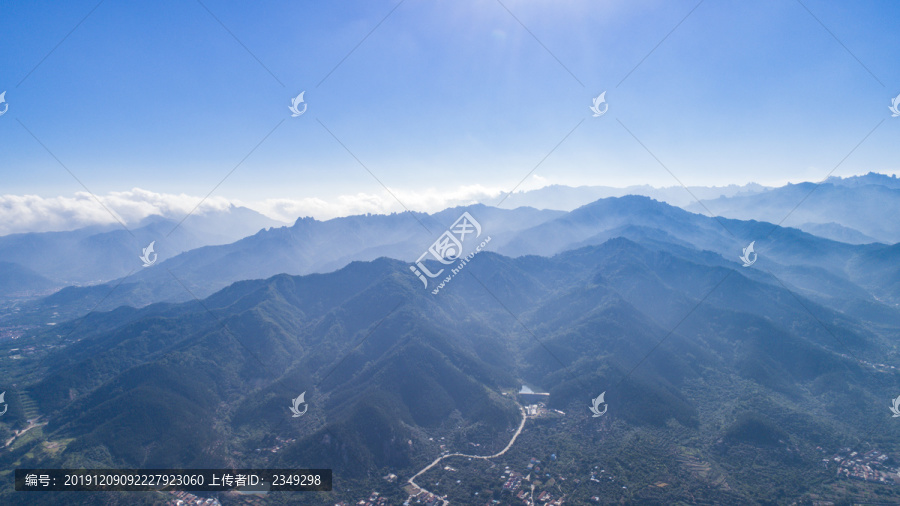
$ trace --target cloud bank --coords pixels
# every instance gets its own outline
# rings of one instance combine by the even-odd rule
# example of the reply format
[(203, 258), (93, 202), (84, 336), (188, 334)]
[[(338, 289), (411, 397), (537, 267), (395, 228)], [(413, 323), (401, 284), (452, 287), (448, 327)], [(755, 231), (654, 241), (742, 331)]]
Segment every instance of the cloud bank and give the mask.
[[(158, 193), (138, 188), (96, 196), (83, 191), (70, 196), (43, 197), (35, 195), (0, 195), (0, 235), (29, 232), (65, 231), (95, 225), (112, 225), (120, 222), (130, 227), (149, 216), (157, 215), (178, 221), (190, 213), (200, 215), (212, 212), (225, 211), (235, 206), (248, 208), (275, 220), (291, 224), (299, 217), (309, 216), (322, 220), (343, 216), (368, 213), (379, 214), (406, 211), (435, 212), (451, 207), (481, 202), (493, 206), (503, 197), (504, 190), (475, 185), (444, 189), (431, 188), (418, 191), (396, 189), (384, 190), (378, 193), (359, 193), (351, 195), (341, 195), (331, 201), (313, 197), (297, 199), (276, 198), (259, 201), (245, 201), (220, 197), (205, 198), (195, 195)], [(546, 185), (546, 181), (538, 176), (532, 176), (517, 191), (535, 189)]]
[(24, 232), (39, 232), (72, 230), (86, 226), (115, 224), (120, 222), (130, 226), (151, 215), (160, 215), (168, 218), (179, 219), (188, 214), (196, 205), (201, 204), (195, 213), (203, 213), (228, 209), (232, 205), (227, 199), (220, 197), (211, 197), (200, 204), (202, 197), (179, 194), (162, 194), (136, 188), (129, 191), (115, 192), (96, 197), (86, 192), (79, 192), (71, 196), (43, 197), (35, 195), (0, 195), (0, 235)]

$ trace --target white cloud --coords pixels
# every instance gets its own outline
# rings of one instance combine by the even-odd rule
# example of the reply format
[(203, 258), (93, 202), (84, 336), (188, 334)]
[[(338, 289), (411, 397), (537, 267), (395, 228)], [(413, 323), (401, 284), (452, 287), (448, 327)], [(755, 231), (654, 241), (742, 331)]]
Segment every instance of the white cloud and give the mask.
[[(393, 189), (372, 194), (366, 193), (339, 196), (331, 201), (313, 197), (298, 199), (274, 198), (261, 201), (244, 201), (222, 197), (203, 198), (197, 195), (156, 193), (138, 188), (95, 197), (85, 192), (80, 192), (70, 196), (44, 197), (33, 195), (0, 195), (0, 235), (23, 232), (37, 232), (71, 230), (87, 226), (116, 224), (119, 220), (127, 226), (133, 226), (148, 216), (155, 215), (178, 220), (190, 213), (197, 214), (226, 210), (232, 205), (247, 207), (275, 220), (292, 223), (299, 217), (308, 216), (323, 220), (341, 216), (370, 213), (381, 214), (409, 210), (432, 213), (451, 207), (481, 202), (490, 205), (496, 204), (506, 190), (475, 185), (450, 188), (429, 188), (421, 190)], [(528, 190), (544, 186), (549, 182), (534, 174), (517, 191)]]
[(246, 202), (241, 204), (276, 220), (292, 222), (298, 217), (309, 216), (322, 220), (336, 217), (367, 213), (384, 214), (409, 210), (429, 213), (460, 205), (467, 205), (481, 202), (490, 204), (499, 200), (500, 190), (485, 188), (479, 185), (475, 185), (446, 190), (431, 188), (423, 190), (414, 190), (392, 189), (375, 194), (359, 193), (352, 195), (342, 195), (330, 202), (318, 198), (292, 199), (271, 199), (255, 202)]
[[(130, 191), (114, 192), (97, 198), (85, 192), (79, 192), (70, 197), (62, 196), (48, 198), (35, 195), (0, 195), (0, 235), (22, 232), (37, 232), (71, 230), (85, 226), (115, 224), (118, 220), (128, 226), (133, 225), (148, 216), (157, 215), (180, 220), (202, 201), (202, 197), (185, 195), (161, 194), (136, 188)], [(211, 211), (227, 209), (231, 204), (226, 198), (212, 197), (202, 202), (195, 214), (201, 214)]]

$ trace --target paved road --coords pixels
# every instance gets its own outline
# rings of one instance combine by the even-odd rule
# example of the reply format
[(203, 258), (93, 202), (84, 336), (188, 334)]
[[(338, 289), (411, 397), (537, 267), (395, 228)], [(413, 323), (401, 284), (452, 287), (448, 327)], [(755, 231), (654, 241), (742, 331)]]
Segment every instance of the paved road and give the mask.
[[(522, 415), (522, 420), (517, 430), (505, 448), (496, 454), (487, 456), (471, 455), (459, 453), (448, 454), (439, 457), (430, 464), (421, 470), (408, 480), (409, 484), (418, 489), (427, 493), (432, 493), (415, 483), (414, 480), (438, 464), (442, 459), (453, 457), (463, 457), (481, 459), (487, 460), (501, 456), (507, 452), (512, 446), (523, 429), (527, 418), (526, 413), (523, 407), (517, 403)], [(447, 506), (450, 502), (445, 499), (441, 498), (443, 506)]]

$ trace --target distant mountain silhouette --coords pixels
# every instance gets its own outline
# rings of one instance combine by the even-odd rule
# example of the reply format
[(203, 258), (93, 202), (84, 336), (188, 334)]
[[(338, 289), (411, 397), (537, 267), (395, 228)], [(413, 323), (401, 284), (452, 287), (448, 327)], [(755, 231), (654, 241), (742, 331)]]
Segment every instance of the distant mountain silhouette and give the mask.
[[(384, 256), (414, 261), (467, 209), (483, 227), (485, 236), (517, 231), (565, 214), (560, 211), (540, 211), (528, 208), (506, 210), (477, 205), (463, 208), (453, 208), (431, 215), (420, 213), (405, 213), (385, 215), (363, 215), (320, 221), (310, 218), (299, 218), (293, 226), (267, 229), (227, 245), (201, 247), (164, 260), (150, 268), (133, 270), (130, 276), (98, 287), (68, 287), (46, 300), (44, 306), (59, 306), (66, 315), (83, 314), (95, 307), (99, 310), (112, 309), (121, 305), (141, 306), (160, 301), (184, 301), (195, 297), (204, 297), (236, 281), (263, 278), (281, 273), (302, 274), (333, 271), (357, 260), (371, 260)], [(131, 250), (120, 260), (125, 263), (140, 263)]]
[(742, 248), (754, 240), (759, 260), (752, 275), (770, 272), (797, 291), (836, 310), (864, 311), (869, 319), (892, 322), (898, 317), (893, 308), (900, 303), (900, 289), (890, 277), (870, 275), (870, 269), (855, 267), (871, 256), (883, 256), (886, 270), (893, 260), (900, 266), (900, 252), (883, 244), (854, 245), (829, 240), (792, 228), (779, 227), (771, 223), (710, 217), (692, 213), (645, 197), (631, 196), (600, 200), (567, 213), (523, 208), (509, 211), (481, 206), (449, 209), (436, 215), (403, 214), (358, 216), (320, 222), (312, 219), (300, 219), (291, 227), (265, 230), (229, 245), (203, 247), (182, 254), (115, 282), (91, 287), (69, 287), (24, 307), (16, 318), (37, 322), (44, 321), (53, 313), (63, 319), (83, 315), (92, 310), (109, 310), (124, 305), (141, 307), (158, 301), (179, 302), (204, 297), (235, 281), (266, 277), (278, 273), (301, 274), (334, 270), (350, 262), (386, 256), (414, 262), (449, 224), (466, 209), (481, 221), (485, 234), (493, 238), (488, 248), (511, 257), (526, 255), (551, 256), (586, 246), (602, 244), (619, 236), (647, 244), (663, 245), (674, 255), (694, 261), (699, 253), (708, 262), (726, 266), (738, 263)]
[(676, 206), (682, 207), (695, 203), (695, 198), (708, 199), (756, 194), (767, 190), (769, 188), (753, 183), (745, 185), (731, 185), (720, 187), (690, 186), (686, 189), (680, 186), (658, 188), (647, 185), (637, 185), (620, 188), (601, 186), (584, 186), (574, 187), (562, 185), (551, 185), (539, 189), (514, 193), (508, 196), (503, 203), (503, 207), (510, 208), (526, 206), (541, 209), (552, 209), (570, 211), (599, 199), (632, 195), (649, 197)]
[[(897, 178), (871, 173), (865, 176), (844, 179), (830, 178), (822, 184), (810, 183), (792, 184), (751, 195), (740, 195), (703, 200), (702, 204), (695, 203), (684, 207), (690, 211), (702, 213), (708, 210), (716, 215), (744, 220), (753, 219), (803, 228), (811, 232), (816, 231), (836, 240), (847, 239), (857, 243), (868, 242), (867, 237), (888, 244), (900, 243), (900, 222), (886, 217), (897, 216), (900, 211), (900, 183)], [(826, 225), (833, 223), (842, 227), (834, 230), (834, 226), (811, 228), (816, 225)], [(843, 229), (851, 229), (859, 234), (854, 234)]]
[[(139, 259), (142, 250), (153, 240), (158, 262), (177, 254), (206, 245), (228, 243), (277, 223), (249, 209), (233, 207), (229, 210), (189, 216), (183, 223), (157, 216), (148, 217), (128, 230), (119, 225), (85, 227), (74, 231), (13, 234), (0, 237), (0, 260), (19, 264), (51, 280), (59, 286), (105, 282), (140, 270), (142, 263)], [(36, 285), (31, 291), (40, 291)]]

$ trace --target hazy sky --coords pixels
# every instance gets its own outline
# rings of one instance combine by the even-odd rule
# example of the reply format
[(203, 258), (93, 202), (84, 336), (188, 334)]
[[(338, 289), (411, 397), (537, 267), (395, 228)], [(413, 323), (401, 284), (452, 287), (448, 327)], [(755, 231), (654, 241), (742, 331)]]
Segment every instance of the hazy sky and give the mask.
[[(668, 186), (678, 184), (659, 161), (687, 186), (821, 180), (844, 159), (834, 175), (897, 171), (900, 118), (892, 118), (887, 108), (900, 92), (900, 3), (894, 0), (835, 3), (819, 0), (585, 1), (466, 0), (331, 2), (296, 1), (228, 2), (219, 0), (138, 2), (92, 1), (9, 1), (0, 6), (0, 87), (10, 108), (0, 121), (0, 195), (72, 196), (85, 186), (97, 195), (141, 189), (152, 192), (205, 196), (233, 170), (212, 195), (240, 201), (369, 198), (386, 195), (379, 181), (401, 195), (510, 190), (538, 164), (535, 183)], [(592, 118), (590, 100), (605, 90), (609, 111)], [(307, 113), (293, 119), (287, 106), (304, 90)]]

